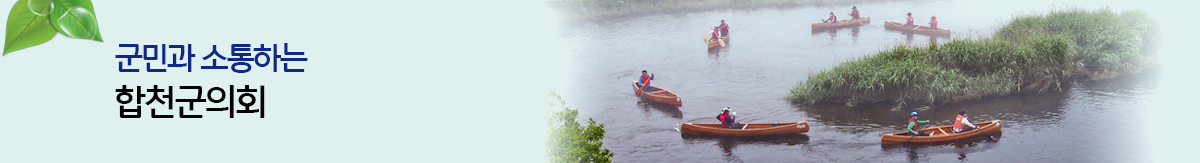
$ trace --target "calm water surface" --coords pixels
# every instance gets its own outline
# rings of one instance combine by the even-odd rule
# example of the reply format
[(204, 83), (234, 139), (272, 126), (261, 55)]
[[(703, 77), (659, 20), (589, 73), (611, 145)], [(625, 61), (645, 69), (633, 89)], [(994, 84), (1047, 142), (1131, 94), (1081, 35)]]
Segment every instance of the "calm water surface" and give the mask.
[[(958, 110), (969, 109), (973, 121), (1002, 120), (1006, 124), (996, 143), (980, 138), (937, 144), (881, 146), (879, 137), (884, 133), (901, 131), (911, 109), (892, 110), (888, 108), (847, 108), (843, 106), (794, 106), (784, 99), (788, 90), (811, 73), (830, 68), (840, 63), (899, 45), (925, 46), (931, 42), (943, 42), (951, 39), (884, 30), (884, 20), (901, 21), (905, 12), (913, 12), (919, 24), (928, 21), (928, 15), (937, 15), (941, 27), (953, 30), (956, 37), (985, 37), (1013, 16), (1028, 13), (1041, 13), (1065, 6), (1096, 8), (1103, 5), (1083, 4), (1070, 2), (1017, 0), (1000, 2), (948, 1), (893, 2), (857, 5), (861, 13), (872, 18), (871, 23), (860, 27), (816, 31), (810, 30), (810, 23), (825, 17), (832, 11), (844, 16), (850, 6), (714, 11), (694, 13), (659, 14), (598, 21), (567, 21), (562, 24), (561, 38), (571, 51), (570, 88), (562, 93), (572, 108), (580, 109), (581, 117), (594, 119), (606, 125), (605, 147), (616, 153), (613, 159), (619, 162), (900, 162), (908, 161), (1041, 162), (1146, 162), (1144, 120), (1139, 119), (1148, 97), (1157, 91), (1159, 74), (1154, 70), (1104, 81), (1079, 82), (1062, 91), (1042, 94), (1019, 94), (953, 105), (937, 106), (921, 111), (923, 119), (932, 120), (932, 125), (949, 125)], [(735, 138), (682, 134), (677, 129), (682, 122), (718, 122), (714, 117), (726, 105), (738, 112), (739, 122), (784, 122), (809, 121), (813, 129), (805, 134), (747, 138)], [(657, 74), (653, 84), (673, 91), (683, 97), (683, 107), (675, 107), (637, 99), (630, 85), (644, 69)], [(704, 33), (724, 18), (731, 26), (731, 40), (728, 47), (709, 51), (701, 40)], [(1131, 9), (1112, 6), (1119, 11)]]

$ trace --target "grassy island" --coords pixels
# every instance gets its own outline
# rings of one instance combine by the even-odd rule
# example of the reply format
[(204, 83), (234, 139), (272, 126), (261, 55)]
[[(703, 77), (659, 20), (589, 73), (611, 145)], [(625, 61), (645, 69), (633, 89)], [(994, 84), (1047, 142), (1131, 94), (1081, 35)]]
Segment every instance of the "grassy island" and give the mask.
[(928, 45), (928, 47), (900, 46), (840, 64), (831, 69), (816, 72), (790, 90), (787, 99), (797, 104), (845, 104), (850, 106), (864, 104), (890, 104), (900, 107), (911, 105), (944, 104), (1017, 93), (1034, 93), (1060, 90), (1077, 80), (1099, 80), (1137, 72), (1156, 65), (1155, 53), (1158, 33), (1156, 22), (1144, 11), (1138, 10), (1117, 13), (1106, 9), (1094, 10), (1070, 9), (1039, 15), (1018, 16), (996, 31), (992, 38), (956, 39), (945, 43)]

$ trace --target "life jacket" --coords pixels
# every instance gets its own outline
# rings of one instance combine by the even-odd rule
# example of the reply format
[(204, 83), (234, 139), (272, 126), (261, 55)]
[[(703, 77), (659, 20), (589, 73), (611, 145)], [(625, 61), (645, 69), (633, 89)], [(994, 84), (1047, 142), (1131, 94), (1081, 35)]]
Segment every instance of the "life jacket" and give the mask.
[(913, 25), (914, 19), (914, 17), (913, 19), (910, 15), (908, 18), (907, 24), (905, 24), (910, 26)]
[(727, 121), (728, 114), (722, 113), (717, 116), (717, 118), (722, 124), (722, 126), (727, 128), (729, 125), (729, 123)]
[(960, 131), (962, 130), (964, 125), (962, 124), (962, 120), (966, 118), (961, 115), (957, 115), (954, 122), (953, 127), (954, 130), (956, 131)]
[(829, 22), (832, 23), (836, 23), (836, 17), (835, 15), (831, 15), (829, 18)]
[(853, 10), (851, 14), (853, 18), (858, 19), (859, 17), (859, 15), (858, 10)]
[(650, 77), (646, 75), (642, 75), (641, 78), (641, 83), (643, 87), (646, 86), (648, 86), (650, 82)]
[(911, 129), (914, 131), (919, 131), (920, 129), (919, 124), (916, 119), (910, 118), (911, 119), (907, 122), (914, 124), (913, 125)]
[(728, 28), (727, 24), (723, 23), (717, 28), (720, 29), (721, 34), (723, 35), (727, 35), (728, 33)]
[(937, 28), (937, 24), (938, 24), (937, 20), (931, 20), (931, 24), (930, 22), (931, 26), (930, 27), (935, 29)]

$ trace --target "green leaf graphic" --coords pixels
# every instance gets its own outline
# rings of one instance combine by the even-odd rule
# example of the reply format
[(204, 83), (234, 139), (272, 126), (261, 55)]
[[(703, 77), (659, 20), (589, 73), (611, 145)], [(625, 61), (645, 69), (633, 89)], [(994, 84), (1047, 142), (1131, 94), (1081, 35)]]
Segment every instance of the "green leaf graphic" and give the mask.
[(51, 0), (29, 0), (27, 4), (30, 11), (39, 16), (47, 16), (52, 11), (51, 8)]
[[(9, 13), (6, 26), (6, 36), (3, 56), (14, 51), (26, 48), (49, 41), (57, 32), (49, 20), (49, 15), (39, 15), (30, 10), (31, 8), (29, 0), (18, 0)], [(37, 8), (41, 4), (36, 4), (32, 7)], [(49, 5), (43, 5), (47, 8), (50, 8)], [(40, 1), (34, 0), (35, 4)]]
[(53, 0), (52, 12), (50, 14), (50, 21), (54, 28), (65, 35), (70, 37), (84, 39), (89, 39), (103, 42), (98, 27), (91, 1), (89, 0)]

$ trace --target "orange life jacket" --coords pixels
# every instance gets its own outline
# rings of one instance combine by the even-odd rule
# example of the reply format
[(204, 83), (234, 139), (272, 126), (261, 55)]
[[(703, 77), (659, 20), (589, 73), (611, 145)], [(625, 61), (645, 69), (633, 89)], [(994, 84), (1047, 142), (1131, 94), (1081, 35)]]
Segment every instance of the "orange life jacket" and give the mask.
[(959, 131), (962, 130), (964, 125), (962, 124), (962, 120), (966, 118), (961, 115), (957, 115), (954, 122), (953, 127), (953, 128), (955, 131)]

